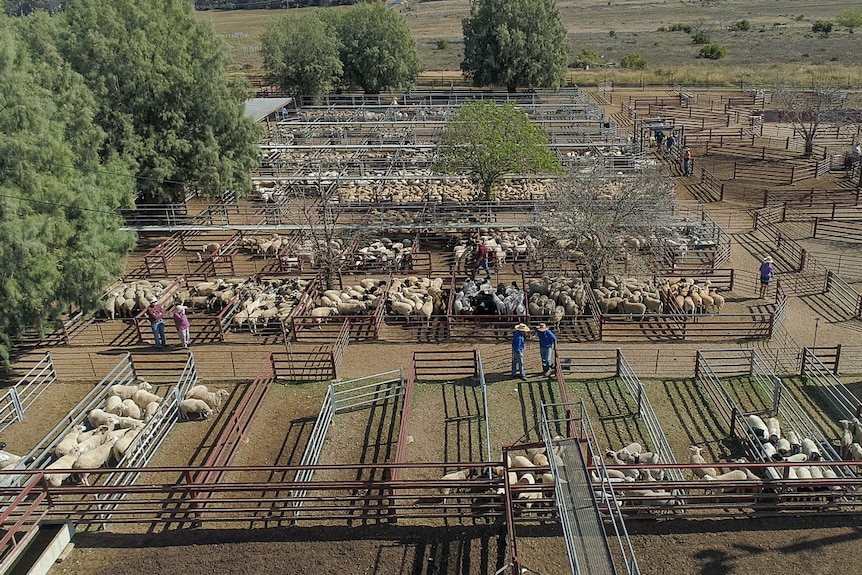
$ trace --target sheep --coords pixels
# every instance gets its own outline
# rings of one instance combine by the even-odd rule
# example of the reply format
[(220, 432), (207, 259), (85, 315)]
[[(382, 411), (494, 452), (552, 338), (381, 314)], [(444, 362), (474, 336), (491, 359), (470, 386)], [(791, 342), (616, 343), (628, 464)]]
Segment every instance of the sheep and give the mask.
[(122, 403), (124, 400), (117, 395), (111, 395), (106, 398), (105, 403), (103, 410), (108, 413), (116, 415), (123, 415), (122, 410)]
[(769, 442), (775, 445), (781, 437), (780, 427), (780, 423), (778, 419), (773, 417), (769, 417), (766, 421), (766, 423), (768, 430), (768, 438)]
[(767, 441), (769, 436), (769, 430), (766, 425), (760, 417), (754, 414), (745, 415), (745, 420), (757, 438), (762, 442)]
[(129, 399), (139, 390), (143, 390), (150, 391), (153, 386), (144, 380), (140, 380), (139, 383), (131, 385), (112, 385), (109, 389), (109, 394), (118, 396), (121, 399)]
[(129, 417), (118, 417), (117, 419), (116, 426), (119, 428), (129, 429), (133, 429), (142, 428), (145, 424), (144, 422), (138, 419), (133, 418)]
[(72, 452), (78, 445), (78, 437), (83, 430), (83, 426), (76, 426), (66, 434), (54, 448), (54, 454), (58, 457), (64, 456)]
[[(74, 464), (80, 455), (77, 450), (73, 450), (59, 458), (45, 468), (46, 470), (55, 469), (72, 469)], [(71, 473), (46, 473), (44, 476), (45, 483), (50, 487), (60, 487), (65, 480), (72, 474)]]
[(737, 481), (746, 480), (748, 476), (744, 470), (740, 470), (732, 470), (723, 474), (711, 475), (713, 474), (705, 474), (701, 479), (708, 481)]
[[(690, 463), (695, 464), (707, 464), (701, 453), (701, 448), (693, 445), (690, 448)], [(714, 476), (718, 475), (718, 470), (713, 467), (697, 467), (692, 469), (693, 473), (700, 479), (704, 479), (705, 475)]]
[(143, 415), (143, 420), (146, 422), (150, 421), (157, 411), (160, 405), (160, 402), (151, 402), (146, 405)]
[[(110, 457), (112, 448), (117, 441), (116, 437), (111, 437), (106, 442), (92, 450), (79, 456), (72, 465), (72, 469), (97, 469), (103, 466)], [(88, 479), (89, 473), (83, 473), (81, 476), (81, 483), (85, 486), (89, 485)]]
[(154, 402), (161, 402), (161, 397), (155, 394), (149, 392), (145, 390), (138, 390), (132, 397), (133, 402), (142, 409), (145, 409), (147, 404)]
[(823, 458), (818, 446), (815, 442), (808, 438), (803, 438), (801, 442), (801, 448), (803, 453), (807, 456), (809, 460), (814, 461), (819, 461)]
[(127, 399), (122, 401), (121, 408), (121, 416), (129, 417), (137, 419), (141, 419), (141, 408), (131, 399)]
[(189, 415), (195, 415), (200, 419), (207, 419), (212, 415), (213, 411), (204, 401), (197, 399), (185, 399), (179, 403), (179, 409), (181, 413), (182, 419), (187, 420), (191, 419)]
[(114, 458), (117, 462), (121, 461), (131, 445), (139, 435), (141, 429), (133, 429), (127, 430), (124, 435), (114, 443), (111, 452)]
[[(21, 461), (22, 457), (18, 455), (0, 449), (0, 469), (9, 469), (14, 467)], [(0, 447), (5, 448), (5, 444), (0, 443)]]
[[(471, 469), (463, 469), (462, 470), (451, 472), (442, 476), (440, 480), (447, 481), (463, 481), (468, 479), (471, 475)], [(449, 495), (452, 491), (453, 488), (447, 486), (447, 487), (440, 488), (440, 493), (444, 495)]]
[(205, 385), (198, 385), (193, 387), (192, 387), (186, 395), (186, 399), (199, 399), (205, 402), (210, 408), (215, 410), (220, 407), (223, 397), (227, 397), (230, 393), (226, 390), (222, 389), (215, 392), (209, 392)]
[(88, 415), (88, 421), (91, 427), (96, 428), (107, 424), (111, 421), (116, 422), (118, 416), (110, 414), (99, 408), (94, 408)]

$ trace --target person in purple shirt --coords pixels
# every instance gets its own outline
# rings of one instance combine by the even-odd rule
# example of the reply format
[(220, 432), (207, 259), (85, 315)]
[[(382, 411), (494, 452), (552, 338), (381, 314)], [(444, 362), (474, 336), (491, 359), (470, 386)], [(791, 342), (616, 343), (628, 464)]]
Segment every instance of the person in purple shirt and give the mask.
[(557, 338), (550, 328), (544, 323), (540, 323), (537, 329), (543, 376), (550, 376), (552, 368), (552, 357), (553, 351)]
[(512, 342), (512, 367), (511, 369), (512, 377), (519, 377), (525, 381), (526, 377), (523, 354), (525, 349), (525, 339), (530, 330), (529, 326), (522, 323), (515, 325)]
[(491, 279), (491, 273), (489, 265), (489, 249), (484, 240), (481, 239), (477, 247), (475, 264), (472, 271), (471, 279), (475, 280), (477, 274), (480, 269), (484, 270), (488, 279)]
[(190, 344), (190, 321), (186, 313), (187, 309), (185, 305), (176, 305), (174, 315), (173, 313), (173, 318), (177, 332), (184, 348), (188, 348)]
[(763, 299), (766, 295), (767, 289), (775, 272), (774, 268), (772, 265), (773, 260), (769, 255), (763, 258), (759, 271), (760, 275), (760, 288), (759, 297)]

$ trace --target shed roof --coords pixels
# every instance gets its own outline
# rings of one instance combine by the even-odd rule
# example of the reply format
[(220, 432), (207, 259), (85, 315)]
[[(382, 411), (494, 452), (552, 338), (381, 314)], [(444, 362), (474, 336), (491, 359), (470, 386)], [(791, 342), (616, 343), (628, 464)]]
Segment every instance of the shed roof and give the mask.
[(278, 110), (292, 102), (292, 98), (253, 98), (245, 101), (244, 106), (244, 116), (252, 119), (258, 123), (272, 113)]

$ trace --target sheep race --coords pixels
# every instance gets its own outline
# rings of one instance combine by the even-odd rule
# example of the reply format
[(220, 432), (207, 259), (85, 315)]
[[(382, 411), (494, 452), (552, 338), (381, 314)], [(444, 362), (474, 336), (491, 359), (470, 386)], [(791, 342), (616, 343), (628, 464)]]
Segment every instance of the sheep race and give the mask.
[[(260, 230), (202, 230), (191, 237), (159, 238), (159, 245), (178, 245), (158, 270), (142, 263), (148, 254), (132, 254), (127, 275), (104, 287), (101, 310), (69, 319), (39, 371), (22, 374), (15, 387), (22, 412), (45, 409), (51, 418), (12, 417), (1, 431), (0, 469), (7, 495), (28, 485), (56, 501), (44, 518), (135, 534), (128, 517), (213, 529), (240, 524), (264, 531), (277, 526), (460, 528), (433, 556), (420, 544), (407, 548), (410, 563), (464, 573), (566, 573), (591, 550), (577, 548), (579, 518), (623, 551), (589, 558), (618, 571), (663, 573), (661, 536), (697, 539), (746, 537), (745, 520), (786, 542), (793, 535), (769, 531), (769, 516), (812, 522), (859, 512), (862, 429), (852, 383), (824, 368), (817, 355), (789, 369), (769, 346), (785, 319), (790, 291), (774, 285), (759, 299), (748, 259), (703, 206), (681, 201), (650, 230), (628, 225), (607, 236), (554, 227), (557, 195), (554, 178), (506, 178), (496, 185), (493, 202), (481, 201), (474, 181), (435, 175), (425, 143), (398, 155), (369, 147), (357, 174), (353, 149), (335, 144), (321, 155), (310, 148), (334, 137), (326, 123), (345, 122), (338, 138), (366, 142), (371, 122), (410, 122), (420, 140), (437, 137), (426, 126), (452, 112), (419, 101), (399, 96), (399, 119), (378, 108), (308, 109), (288, 123), (272, 122), (270, 138), (295, 144), (279, 153), (278, 164), (296, 172), (258, 174), (255, 194), (236, 209), (261, 221)], [(596, 138), (602, 120), (556, 151), (578, 170), (600, 163), (649, 171), (672, 163), (628, 142), (579, 147), (582, 137)], [(168, 350), (156, 352), (147, 311), (153, 299), (164, 308)], [(516, 324), (526, 326), (526, 378), (512, 377), (512, 339)], [(178, 345), (172, 317), (179, 305), (188, 308), (192, 346)], [(555, 334), (552, 370), (540, 370), (539, 325)], [(571, 103), (532, 101), (524, 104), (535, 114), (572, 113)], [(695, 548), (673, 565), (679, 572), (699, 569)], [(600, 114), (577, 89), (569, 95), (584, 114)], [(121, 347), (128, 357), (95, 358), (93, 349)], [(459, 547), (476, 561), (457, 568), (449, 556)], [(359, 543), (350, 543), (360, 564), (371, 556)], [(384, 138), (404, 140), (404, 125), (393, 126)], [(598, 248), (617, 250), (597, 267)], [(489, 273), (481, 266), (479, 245), (487, 250)], [(187, 208), (205, 212), (206, 201), (194, 199)], [(732, 526), (716, 534), (706, 521)], [(611, 180), (629, 176), (616, 168), (606, 175)], [(578, 508), (594, 509), (589, 517), (575, 518)], [(173, 499), (181, 489), (193, 489), (188, 498)], [(265, 223), (276, 212), (282, 227)]]

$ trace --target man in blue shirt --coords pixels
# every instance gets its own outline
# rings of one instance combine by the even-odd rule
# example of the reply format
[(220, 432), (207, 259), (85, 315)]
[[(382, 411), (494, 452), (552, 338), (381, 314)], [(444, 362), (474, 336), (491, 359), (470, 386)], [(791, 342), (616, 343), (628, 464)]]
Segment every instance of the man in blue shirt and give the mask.
[(551, 373), (552, 367), (552, 354), (557, 338), (553, 332), (548, 327), (545, 323), (540, 323), (537, 329), (540, 349), (540, 353), (542, 365), (543, 375), (548, 377)]
[(525, 339), (530, 330), (529, 326), (522, 323), (515, 325), (512, 342), (512, 377), (518, 376), (521, 380), (526, 380), (526, 375), (523, 355), (525, 347)]

